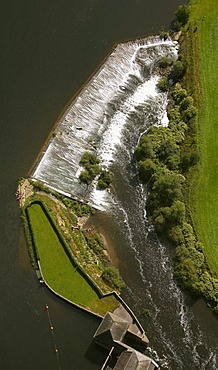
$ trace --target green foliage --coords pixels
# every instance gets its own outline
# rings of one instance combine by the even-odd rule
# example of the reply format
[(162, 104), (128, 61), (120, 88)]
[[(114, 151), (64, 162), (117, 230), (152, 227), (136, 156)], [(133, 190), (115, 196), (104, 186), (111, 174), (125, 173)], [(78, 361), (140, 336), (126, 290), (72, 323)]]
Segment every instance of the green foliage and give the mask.
[(99, 160), (96, 156), (96, 155), (90, 152), (85, 152), (82, 156), (80, 161), (80, 165), (81, 165), (85, 168), (89, 167), (91, 165), (99, 164), (100, 161)]
[(150, 179), (153, 174), (154, 174), (156, 167), (155, 163), (149, 158), (147, 158), (147, 159), (139, 161), (138, 165), (139, 175), (141, 180), (145, 183), (147, 183)]
[(155, 156), (154, 146), (152, 140), (146, 135), (144, 135), (141, 139), (139, 144), (137, 147), (135, 152), (136, 158), (139, 162), (141, 159), (148, 158), (154, 158)]
[(109, 186), (112, 181), (112, 175), (107, 171), (101, 169), (100, 164), (99, 166), (100, 161), (95, 155), (95, 154), (89, 152), (85, 152), (82, 157), (80, 161), (80, 166), (81, 164), (84, 168), (85, 169), (81, 172), (79, 177), (81, 181), (88, 185), (90, 185), (95, 178), (100, 174), (100, 176), (98, 180), (98, 185), (100, 189), (105, 189)]
[(183, 77), (185, 72), (185, 68), (183, 64), (180, 60), (177, 60), (173, 62), (173, 66), (171, 72), (171, 76), (174, 82), (174, 83), (178, 81)]
[(89, 152), (85, 152), (82, 156), (80, 161), (80, 165), (82, 165), (85, 169), (81, 172), (79, 177), (81, 181), (88, 185), (90, 185), (95, 178), (100, 173), (101, 169), (99, 165), (99, 160), (95, 155), (95, 154)]
[(184, 97), (181, 101), (180, 106), (180, 111), (188, 110), (187, 109), (188, 107), (193, 106), (193, 98), (190, 96), (186, 96), (188, 97)]
[(182, 27), (186, 25), (188, 21), (190, 13), (190, 6), (188, 5), (180, 5), (175, 13), (176, 17), (173, 23), (173, 28), (175, 31), (179, 31)]
[(196, 116), (197, 112), (197, 108), (193, 106), (189, 106), (186, 110), (183, 111), (182, 117), (184, 121), (184, 122), (188, 122), (189, 121)]
[(182, 185), (184, 181), (184, 177), (179, 174), (168, 172), (160, 175), (154, 183), (152, 190), (157, 198), (161, 206), (171, 206), (175, 200), (181, 200), (182, 198)]
[(91, 234), (89, 233), (84, 233), (85, 241), (86, 239), (87, 244), (92, 251), (100, 258), (102, 264), (103, 263), (108, 266), (108, 259), (105, 253), (105, 246), (102, 239), (98, 233), (92, 232)]
[(135, 153), (138, 163), (138, 167), (140, 178), (143, 183), (148, 185), (148, 192), (147, 207), (149, 218), (154, 225), (157, 232), (166, 237), (176, 246), (176, 258), (175, 275), (181, 286), (192, 291), (195, 294), (203, 294), (217, 313), (218, 311), (218, 278), (212, 277), (209, 272), (207, 263), (204, 256), (204, 248), (197, 240), (192, 227), (187, 221), (186, 208), (184, 200), (184, 187), (186, 179), (181, 173), (187, 173), (190, 168), (198, 163), (199, 157), (194, 138), (187, 137), (187, 132), (193, 135), (194, 129), (193, 119), (197, 113), (197, 109), (194, 107), (192, 97), (188, 95), (186, 90), (177, 83), (172, 89), (171, 94), (172, 100), (172, 104), (168, 111), (169, 124), (168, 127), (152, 127), (141, 138)]
[(157, 85), (160, 91), (161, 90), (162, 92), (166, 92), (167, 91), (169, 87), (169, 83), (167, 78), (165, 77), (164, 77), (159, 80)]
[(165, 40), (169, 37), (169, 32), (167, 31), (162, 30), (160, 34), (160, 37)]
[(79, 177), (81, 181), (88, 185), (90, 185), (94, 179), (94, 177), (90, 174), (88, 170), (84, 169), (86, 170), (84, 170), (81, 172)]
[(181, 157), (181, 168), (183, 172), (186, 172), (191, 166), (195, 166), (199, 161), (199, 154), (196, 150), (191, 148), (190, 150), (183, 153)]
[(172, 91), (172, 96), (176, 104), (179, 104), (183, 99), (187, 97), (187, 92), (184, 88), (183, 89), (179, 83), (176, 83)]
[(101, 172), (98, 182), (98, 185), (100, 189), (105, 189), (110, 186), (110, 185), (112, 181), (112, 175), (107, 171), (105, 170)]
[(169, 169), (173, 170), (177, 169), (180, 162), (180, 149), (173, 136), (169, 136), (168, 138), (162, 140), (158, 151), (159, 157), (159, 159), (165, 163)]
[(167, 237), (172, 237), (172, 228), (174, 228), (175, 230), (176, 225), (181, 225), (183, 222), (185, 218), (185, 205), (184, 203), (179, 201), (175, 201), (172, 205), (171, 207), (161, 207), (154, 211), (153, 216), (153, 220), (155, 227), (159, 234), (160, 233), (165, 233), (169, 236)]
[(186, 23), (187, 24), (189, 17), (190, 13), (190, 9), (189, 5), (180, 5), (179, 4), (178, 9), (175, 14), (177, 19), (183, 27)]
[(113, 288), (116, 289), (120, 289), (125, 286), (124, 282), (121, 280), (118, 269), (113, 266), (109, 266), (107, 267), (106, 267), (102, 274), (102, 277), (105, 282)]
[(159, 63), (159, 66), (162, 68), (166, 68), (172, 65), (173, 61), (172, 59), (166, 56), (162, 57)]

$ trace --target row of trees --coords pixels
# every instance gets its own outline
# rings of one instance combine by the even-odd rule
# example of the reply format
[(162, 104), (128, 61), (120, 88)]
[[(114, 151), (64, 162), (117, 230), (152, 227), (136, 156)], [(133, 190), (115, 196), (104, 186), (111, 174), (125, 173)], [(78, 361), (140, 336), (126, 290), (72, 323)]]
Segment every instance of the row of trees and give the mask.
[(147, 185), (148, 192), (147, 209), (150, 221), (153, 223), (158, 234), (165, 237), (176, 246), (176, 262), (175, 273), (178, 280), (183, 287), (187, 288), (196, 294), (203, 294), (218, 313), (218, 279), (210, 275), (203, 251), (203, 247), (197, 240), (191, 224), (188, 222), (189, 216), (187, 212), (185, 191), (187, 184), (187, 175), (191, 166), (195, 166), (199, 162), (199, 157), (194, 139), (194, 129), (196, 122), (196, 118), (197, 111), (192, 98), (182, 86), (178, 82), (170, 88), (169, 93), (170, 102), (168, 110), (168, 114), (169, 122), (168, 127), (156, 126), (149, 129), (146, 134), (141, 137), (139, 144), (136, 149), (135, 154), (138, 164), (139, 175), (142, 182)]

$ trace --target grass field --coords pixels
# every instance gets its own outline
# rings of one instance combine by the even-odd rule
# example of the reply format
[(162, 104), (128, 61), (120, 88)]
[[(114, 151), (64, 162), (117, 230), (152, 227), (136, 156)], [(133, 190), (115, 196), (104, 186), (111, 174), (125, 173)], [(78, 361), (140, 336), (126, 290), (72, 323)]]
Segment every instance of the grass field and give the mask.
[(200, 154), (200, 164), (198, 170), (193, 175), (190, 191), (190, 203), (193, 222), (199, 239), (203, 244), (205, 249), (204, 252), (212, 273), (218, 276), (218, 0), (191, 0), (191, 15), (190, 20), (195, 28), (195, 33), (192, 37), (196, 37), (198, 49), (196, 64), (200, 70), (195, 72), (199, 74), (200, 89), (199, 110), (199, 122), (198, 143)]
[(57, 234), (51, 224), (48, 218), (44, 212), (40, 204), (35, 203), (28, 207), (28, 213), (34, 238), (35, 245), (37, 250), (37, 254), (40, 259), (40, 263), (43, 275), (46, 281), (54, 291), (55, 291), (66, 298), (79, 305), (90, 309), (95, 312), (104, 315), (108, 310), (112, 310), (119, 304), (113, 296), (100, 299), (98, 295), (89, 282), (81, 275), (79, 271), (66, 254)]

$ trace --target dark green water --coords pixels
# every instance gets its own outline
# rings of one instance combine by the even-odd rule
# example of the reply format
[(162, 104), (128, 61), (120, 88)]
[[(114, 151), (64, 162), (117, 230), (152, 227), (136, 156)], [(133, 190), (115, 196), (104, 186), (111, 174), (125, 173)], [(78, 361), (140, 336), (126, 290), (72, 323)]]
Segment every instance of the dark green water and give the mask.
[[(65, 370), (72, 369), (91, 370), (100, 369), (104, 359), (104, 354), (94, 347), (91, 339), (98, 325), (98, 321), (60, 301), (39, 285), (34, 272), (30, 266), (20, 220), (18, 207), (14, 195), (19, 177), (26, 176), (58, 116), (69, 100), (78, 90), (110, 50), (114, 42), (158, 32), (162, 27), (167, 27), (171, 21), (176, 8), (182, 2), (178, 0), (61, 0), (7, 0), (0, 0), (0, 46), (1, 50), (0, 67), (0, 122), (1, 126), (0, 141), (1, 194), (0, 201), (0, 275), (0, 308), (1, 312), (0, 329), (0, 368), (4, 370), (22, 369), (27, 370), (61, 369)], [(121, 267), (125, 280), (131, 287), (125, 294), (130, 303), (136, 306), (137, 296), (142, 294), (140, 287), (140, 277), (124, 263)], [(192, 304), (194, 313), (210, 323), (204, 326), (208, 336), (214, 337), (214, 321), (203, 304)], [(148, 327), (150, 337), (155, 333), (152, 339), (154, 349), (161, 350), (161, 346), (157, 331), (152, 329), (152, 321)], [(48, 303), (55, 334), (51, 333), (45, 305)], [(111, 225), (112, 240), (115, 234), (115, 226)], [(131, 252), (126, 252), (127, 260), (132, 258)], [(56, 345), (60, 349), (57, 356), (54, 351)], [(177, 334), (176, 345), (180, 342)], [(172, 337), (176, 335), (172, 327)], [(121, 251), (117, 250), (118, 258)], [(133, 288), (135, 294), (130, 294)]]

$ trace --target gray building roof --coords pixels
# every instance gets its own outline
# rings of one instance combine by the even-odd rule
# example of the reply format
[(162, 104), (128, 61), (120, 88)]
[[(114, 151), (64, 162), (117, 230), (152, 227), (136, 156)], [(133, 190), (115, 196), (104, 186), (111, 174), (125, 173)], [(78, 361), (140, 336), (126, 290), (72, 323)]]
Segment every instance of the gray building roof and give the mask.
[(113, 370), (153, 370), (158, 368), (151, 358), (148, 357), (137, 351), (133, 350), (128, 350), (123, 352), (122, 352)]
[(96, 340), (103, 346), (110, 349), (113, 345), (114, 341), (122, 341), (123, 338), (129, 326), (129, 323), (125, 320), (118, 316), (112, 313), (108, 312), (105, 316), (94, 335), (95, 340)]

